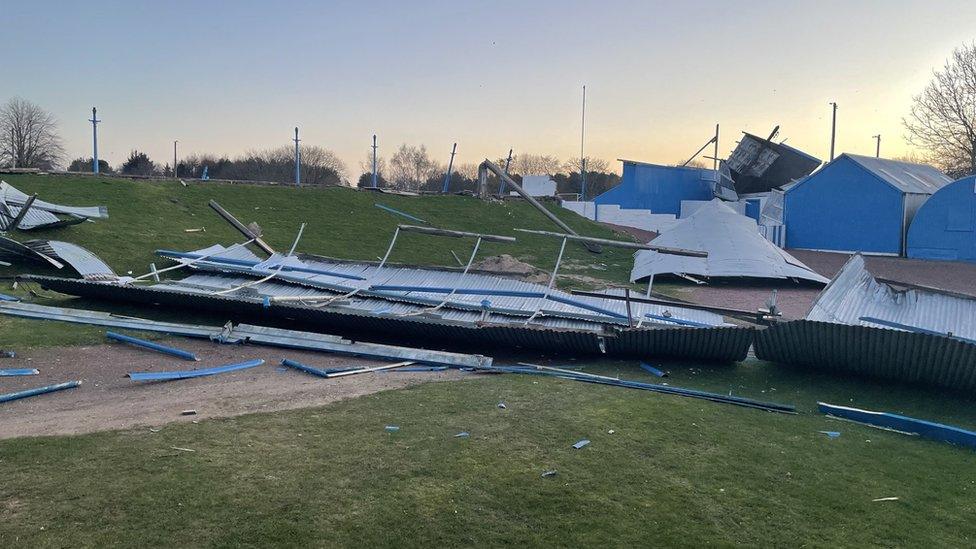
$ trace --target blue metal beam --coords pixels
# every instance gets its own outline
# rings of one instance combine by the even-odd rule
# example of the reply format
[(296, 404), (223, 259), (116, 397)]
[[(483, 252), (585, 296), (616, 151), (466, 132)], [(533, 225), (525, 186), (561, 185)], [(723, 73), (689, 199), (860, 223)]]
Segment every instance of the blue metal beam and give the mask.
[(166, 346), (145, 340), (121, 334), (114, 332), (108, 331), (105, 336), (109, 339), (133, 345), (165, 354), (192, 361), (198, 361), (199, 359), (195, 354), (175, 348)]
[(865, 410), (829, 404), (820, 402), (818, 406), (819, 411), (827, 415), (885, 429), (898, 431), (903, 433), (916, 434), (924, 438), (970, 447), (976, 449), (976, 432), (967, 430), (957, 427), (890, 413)]
[[(251, 260), (247, 260), (214, 256), (207, 257), (205, 254), (200, 254), (189, 252), (181, 252), (163, 249), (155, 250), (156, 255), (172, 258), (187, 259), (202, 259), (208, 263), (220, 263), (253, 268), (262, 262)], [(299, 267), (286, 265), (281, 268), (281, 271), (292, 272), (300, 272), (323, 275), (355, 280), (365, 280), (365, 278), (360, 276), (306, 267)]]
[(264, 360), (258, 359), (248, 361), (221, 366), (205, 369), (182, 371), (149, 372), (131, 373), (127, 374), (130, 379), (137, 381), (172, 380), (208, 376), (238, 370), (255, 367), (264, 364)]
[(384, 205), (378, 203), (374, 203), (374, 206), (390, 213), (392, 213), (414, 221), (427, 224), (428, 222), (424, 220), (406, 213)]
[(81, 385), (82, 381), (71, 381), (64, 383), (16, 392), (0, 395), (0, 403), (7, 402), (19, 399), (26, 398), (48, 393), (77, 387)]
[(19, 376), (37, 375), (40, 372), (36, 369), (0, 369), (0, 377)]

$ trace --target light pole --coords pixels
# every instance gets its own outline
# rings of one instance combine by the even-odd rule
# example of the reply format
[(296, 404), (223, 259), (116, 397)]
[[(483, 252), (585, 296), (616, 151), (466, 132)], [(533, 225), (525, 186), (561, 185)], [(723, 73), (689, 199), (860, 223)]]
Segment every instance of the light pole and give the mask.
[(830, 157), (831, 162), (835, 156), (835, 145), (836, 125), (837, 109), (838, 107), (836, 102), (831, 102), (830, 104), (832, 107), (832, 123), (831, 134)]
[(377, 187), (377, 151), (376, 136), (374, 133), (373, 138), (373, 143), (372, 147), (373, 151), (372, 162), (372, 187), (375, 188)]
[(90, 121), (93, 125), (93, 151), (92, 170), (94, 174), (98, 174), (99, 172), (98, 152), (97, 145), (97, 124), (101, 121), (97, 119), (96, 112), (97, 114), (96, 107), (92, 107), (92, 117)]
[(173, 145), (173, 153), (174, 157), (173, 164), (173, 174), (174, 178), (178, 178), (177, 159), (177, 146), (178, 140), (174, 140)]
[(585, 202), (586, 194), (586, 178), (585, 163), (584, 148), (585, 126), (585, 111), (586, 89), (585, 84), (582, 87), (582, 105), (581, 128), (581, 151), (580, 155), (581, 161), (581, 201)]
[(295, 136), (294, 140), (295, 144), (295, 182), (296, 186), (301, 187), (300, 170), (300, 166), (299, 131), (298, 127), (295, 127)]
[(876, 141), (876, 158), (880, 158), (880, 148), (881, 136), (879, 133), (878, 135), (872, 136)]
[(447, 193), (449, 189), (450, 180), (452, 172), (453, 164), (454, 157), (456, 152), (456, 141), (453, 145), (450, 159), (448, 169), (444, 181), (442, 191), (443, 193)]

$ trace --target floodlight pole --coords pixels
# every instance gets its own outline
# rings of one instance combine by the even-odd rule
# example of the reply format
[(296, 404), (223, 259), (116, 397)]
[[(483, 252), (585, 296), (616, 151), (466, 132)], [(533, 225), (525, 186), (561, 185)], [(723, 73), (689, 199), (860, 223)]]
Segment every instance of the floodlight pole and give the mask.
[(714, 145), (713, 164), (713, 170), (718, 170), (718, 161), (719, 145), (720, 125), (717, 123), (715, 127)]
[(177, 161), (177, 146), (178, 140), (174, 140), (173, 145), (173, 153), (174, 157), (173, 166), (173, 175), (174, 179), (178, 178)]
[[(510, 148), (506, 162), (504, 170), (506, 175), (509, 175), (509, 170), (510, 164), (512, 157), (513, 150), (514, 149)], [(499, 191), (499, 195), (503, 195), (505, 190), (506, 184), (503, 178), (500, 183)]]
[(97, 118), (96, 114), (97, 112), (95, 106), (92, 109), (92, 119), (88, 120), (93, 124), (93, 151), (92, 170), (94, 174), (98, 174), (99, 172), (98, 152), (97, 145), (97, 123), (101, 122)]
[(837, 107), (838, 107), (836, 102), (831, 102), (830, 104), (832, 107), (832, 123), (831, 134), (830, 157), (831, 162), (835, 156), (835, 145), (836, 127)]
[(299, 131), (298, 127), (295, 127), (295, 136), (294, 140), (295, 144), (295, 182), (296, 186), (301, 187), (300, 170), (300, 164)]
[(377, 137), (374, 133), (372, 148), (373, 152), (372, 159), (372, 188), (377, 188), (377, 143)]
[(582, 85), (582, 104), (581, 127), (581, 151), (580, 155), (581, 163), (581, 201), (585, 202), (586, 194), (586, 177), (584, 149), (585, 127), (585, 114), (586, 92), (586, 86)]
[(455, 156), (457, 143), (455, 142), (453, 145), (450, 159), (448, 169), (444, 181), (442, 190), (443, 194), (448, 192), (450, 179), (452, 172), (454, 156)]
[(878, 135), (872, 136), (876, 141), (876, 158), (880, 158), (880, 148), (881, 136), (879, 133)]

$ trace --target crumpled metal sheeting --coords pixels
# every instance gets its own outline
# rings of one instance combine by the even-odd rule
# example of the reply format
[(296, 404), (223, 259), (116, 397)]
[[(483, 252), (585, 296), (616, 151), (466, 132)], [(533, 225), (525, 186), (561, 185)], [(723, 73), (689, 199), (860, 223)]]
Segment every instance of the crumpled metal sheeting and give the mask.
[[(40, 199), (35, 199), (31, 208), (45, 211), (88, 218), (96, 218), (103, 219), (108, 218), (107, 206), (78, 207), (61, 205), (47, 202)], [(10, 185), (4, 181), (0, 181), (0, 199), (5, 200), (8, 204), (19, 205), (24, 205), (29, 198), (28, 195)]]
[(71, 267), (87, 280), (113, 281), (119, 279), (115, 272), (103, 261), (90, 251), (78, 245), (62, 241), (48, 240), (32, 240), (24, 243), (24, 245), (37, 253), (54, 258), (65, 263)]
[(976, 345), (943, 336), (864, 326), (805, 320), (798, 320), (774, 325), (766, 329), (757, 331), (755, 337), (755, 350), (757, 358), (779, 363), (799, 365), (822, 371), (840, 372), (852, 375), (943, 387), (971, 393), (976, 391)]
[[(479, 311), (484, 308), (483, 302), (487, 300), (492, 311), (505, 311), (527, 316), (542, 309), (549, 318), (554, 315), (572, 318), (588, 318), (594, 321), (627, 324), (627, 304), (619, 300), (577, 296), (556, 290), (548, 291), (551, 296), (584, 304), (598, 311), (588, 310), (571, 304), (533, 297), (489, 295), (494, 292), (529, 292), (541, 294), (547, 291), (545, 286), (496, 276), (474, 273), (462, 276), (460, 272), (443, 270), (400, 267), (384, 267), (381, 271), (375, 264), (323, 260), (304, 257), (303, 264), (310, 268), (362, 277), (365, 281), (304, 272), (281, 272), (276, 275), (275, 280), (305, 285), (333, 292), (346, 293), (358, 290), (357, 296), (365, 293), (376, 298), (378, 291), (366, 291), (372, 286), (391, 286), (486, 290), (486, 294), (453, 294), (442, 309), (460, 308)], [(721, 316), (710, 312), (648, 304), (631, 303), (631, 313), (635, 321), (648, 313), (662, 317), (666, 311), (677, 318), (714, 326), (726, 325)], [(263, 269), (220, 263), (217, 259), (226, 257), (233, 260), (262, 261), (257, 256), (241, 247), (226, 253), (214, 254), (214, 261), (202, 260), (191, 266), (195, 268), (209, 271), (246, 273), (252, 276), (262, 277), (274, 273), (274, 268)], [(382, 299), (399, 300), (420, 305), (438, 305), (450, 294), (440, 293), (382, 290)], [(211, 254), (220, 249), (213, 246), (192, 252), (200, 256)], [(612, 313), (615, 317), (598, 312), (602, 310)]]
[[(46, 289), (83, 297), (160, 306), (173, 310), (212, 311), (233, 315), (261, 316), (287, 322), (292, 326), (315, 327), (334, 333), (369, 333), (374, 338), (428, 341), (439, 346), (451, 343), (458, 347), (469, 348), (475, 346), (497, 350), (535, 349), (569, 355), (574, 354), (601, 355), (627, 358), (669, 357), (692, 360), (727, 361), (729, 356), (743, 356), (748, 345), (730, 350), (730, 345), (742, 343), (740, 338), (751, 338), (752, 328), (725, 327), (705, 328), (662, 327), (635, 329), (624, 328), (605, 331), (566, 329), (520, 323), (483, 325), (418, 316), (400, 317), (373, 314), (352, 309), (320, 308), (289, 304), (273, 304), (267, 308), (257, 301), (231, 297), (197, 294), (132, 285), (122, 286), (56, 277), (26, 276)], [(713, 331), (724, 336), (705, 338), (705, 333)], [(675, 332), (670, 337), (664, 332)]]
[(870, 317), (942, 333), (951, 333), (956, 336), (976, 340), (976, 298), (971, 299), (915, 289), (899, 290), (878, 281), (866, 270), (864, 260), (860, 254), (855, 254), (816, 299), (806, 317), (806, 320), (868, 326), (877, 326), (859, 318)]
[[(67, 220), (62, 220), (50, 212), (36, 209), (32, 207), (27, 212), (16, 228), (22, 230), (28, 230), (42, 228), (50, 228), (75, 224), (83, 222), (86, 218), (72, 217)], [(0, 231), (6, 231), (11, 230), (14, 221), (23, 209), (19, 206), (8, 204), (0, 198)]]
[(63, 264), (55, 259), (32, 249), (17, 241), (1, 236), (0, 237), (0, 257), (24, 259), (43, 262), (59, 269), (63, 268)]

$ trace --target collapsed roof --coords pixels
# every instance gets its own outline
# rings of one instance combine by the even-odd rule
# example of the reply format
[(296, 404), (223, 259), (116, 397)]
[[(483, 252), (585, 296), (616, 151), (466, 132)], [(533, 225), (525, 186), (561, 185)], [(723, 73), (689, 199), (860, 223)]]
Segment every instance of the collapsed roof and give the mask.
[(635, 260), (630, 279), (635, 281), (659, 274), (681, 274), (708, 277), (742, 277), (784, 279), (800, 279), (823, 283), (827, 283), (828, 279), (818, 274), (801, 262), (760, 235), (755, 221), (734, 211), (719, 199), (713, 199), (686, 218), (679, 221), (652, 241), (654, 245), (684, 248), (708, 252), (708, 256), (703, 258), (660, 254), (654, 251), (642, 250), (635, 253)]
[(804, 152), (782, 143), (776, 143), (772, 141), (778, 131), (778, 126), (767, 139), (743, 131), (743, 137), (726, 161), (735, 183), (735, 191), (739, 194), (765, 192), (809, 175), (821, 165), (822, 161)]
[(90, 251), (73, 243), (51, 240), (33, 240), (22, 243), (5, 237), (0, 237), (0, 257), (18, 260), (27, 260), (42, 263), (61, 270), (66, 264), (87, 280), (98, 280), (113, 281), (119, 278), (107, 264)]

